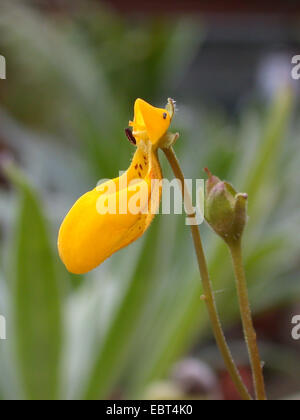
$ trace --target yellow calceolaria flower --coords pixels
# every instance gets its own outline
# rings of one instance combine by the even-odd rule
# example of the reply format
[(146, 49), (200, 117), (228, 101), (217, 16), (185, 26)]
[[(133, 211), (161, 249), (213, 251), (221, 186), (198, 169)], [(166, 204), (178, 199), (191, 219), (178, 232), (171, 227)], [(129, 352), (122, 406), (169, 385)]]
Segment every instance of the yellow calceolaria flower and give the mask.
[(132, 133), (127, 131), (127, 135), (137, 148), (130, 166), (126, 172), (121, 176), (101, 184), (91, 191), (82, 196), (74, 205), (65, 218), (60, 229), (58, 239), (58, 248), (60, 257), (68, 270), (75, 274), (84, 274), (95, 268), (114, 253), (136, 240), (146, 231), (159, 207), (161, 192), (161, 184), (162, 174), (158, 156), (158, 148), (168, 146), (177, 136), (167, 133), (174, 113), (174, 102), (169, 98), (166, 109), (156, 108), (141, 99), (137, 99), (134, 108), (134, 120), (128, 124), (132, 127)]

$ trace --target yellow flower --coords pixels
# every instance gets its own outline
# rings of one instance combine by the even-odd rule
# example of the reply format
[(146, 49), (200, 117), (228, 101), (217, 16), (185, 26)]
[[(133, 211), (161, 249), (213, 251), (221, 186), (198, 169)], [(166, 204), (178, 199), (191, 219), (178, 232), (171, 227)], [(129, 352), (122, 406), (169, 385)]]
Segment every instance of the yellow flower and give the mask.
[(135, 103), (134, 110), (134, 120), (129, 122), (129, 125), (133, 127), (132, 135), (136, 138), (137, 142), (150, 140), (153, 145), (159, 146), (159, 141), (167, 131), (170, 125), (171, 120), (171, 116), (169, 112), (165, 109), (159, 108), (154, 107), (141, 99), (137, 99)]
[(169, 127), (174, 111), (173, 103), (170, 99), (166, 109), (154, 107), (141, 99), (137, 99), (134, 108), (134, 121), (129, 123), (133, 127), (132, 136), (137, 148), (130, 166), (122, 176), (106, 182), (81, 197), (74, 205), (65, 218), (60, 229), (58, 239), (58, 248), (60, 257), (68, 270), (75, 274), (83, 274), (95, 268), (115, 252), (130, 244), (141, 236), (149, 226), (159, 206), (161, 194), (161, 184), (162, 174), (157, 152)]

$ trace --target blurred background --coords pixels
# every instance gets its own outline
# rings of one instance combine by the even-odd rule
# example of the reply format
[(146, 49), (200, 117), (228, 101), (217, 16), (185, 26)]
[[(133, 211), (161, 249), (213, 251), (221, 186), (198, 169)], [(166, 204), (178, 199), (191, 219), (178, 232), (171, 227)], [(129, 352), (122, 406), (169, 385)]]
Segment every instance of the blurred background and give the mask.
[[(80, 195), (94, 187), (99, 179), (114, 177), (127, 168), (134, 149), (125, 138), (124, 129), (132, 117), (134, 98), (141, 97), (157, 106), (164, 106), (168, 96), (177, 99), (178, 109), (172, 128), (182, 133), (176, 148), (187, 178), (204, 178), (204, 166), (249, 194), (249, 221), (245, 237), (245, 258), (251, 298), (265, 371), (268, 393), (271, 399), (300, 399), (300, 346), (291, 336), (292, 317), (300, 314), (299, 170), (300, 162), (299, 133), (299, 81), (291, 79), (292, 57), (300, 53), (299, 5), (297, 1), (279, 1), (272, 4), (252, 1), (250, 6), (227, 2), (159, 1), (144, 2), (115, 0), (110, 2), (53, 0), (0, 1), (0, 53), (7, 61), (7, 80), (0, 80), (0, 146), (1, 168), (9, 156), (14, 158), (14, 166), (0, 172), (0, 314), (6, 317), (7, 341), (0, 340), (0, 399), (168, 399), (189, 398), (238, 399), (213, 340), (204, 304), (200, 301), (201, 285), (189, 231), (182, 215), (158, 215), (145, 236), (115, 255), (87, 276), (71, 276), (58, 259), (56, 244), (58, 228), (69, 208)], [(240, 324), (232, 270), (226, 248), (205, 224), (201, 229), (220, 313), (236, 360), (246, 382), (251, 386), (251, 376)], [(165, 177), (173, 176), (161, 156)]]

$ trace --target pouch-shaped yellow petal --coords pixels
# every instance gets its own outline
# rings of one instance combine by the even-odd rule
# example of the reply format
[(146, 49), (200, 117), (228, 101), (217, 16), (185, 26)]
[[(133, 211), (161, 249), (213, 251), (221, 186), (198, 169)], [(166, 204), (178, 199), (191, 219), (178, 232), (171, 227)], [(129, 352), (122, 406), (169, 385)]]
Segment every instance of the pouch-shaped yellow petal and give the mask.
[(75, 274), (83, 274), (95, 268), (115, 252), (139, 238), (149, 226), (159, 205), (161, 193), (161, 184), (152, 185), (154, 180), (160, 181), (162, 176), (156, 151), (151, 148), (146, 152), (138, 147), (128, 171), (120, 177), (102, 184), (84, 195), (76, 202), (66, 217), (61, 226), (58, 239), (58, 247), (60, 256), (69, 271)]
[(149, 138), (153, 145), (157, 144), (159, 140), (167, 131), (169, 127), (171, 122), (171, 118), (169, 113), (166, 109), (154, 107), (145, 101), (139, 98), (135, 101), (134, 112), (134, 121), (129, 123), (133, 128), (133, 134), (138, 141), (142, 139)]

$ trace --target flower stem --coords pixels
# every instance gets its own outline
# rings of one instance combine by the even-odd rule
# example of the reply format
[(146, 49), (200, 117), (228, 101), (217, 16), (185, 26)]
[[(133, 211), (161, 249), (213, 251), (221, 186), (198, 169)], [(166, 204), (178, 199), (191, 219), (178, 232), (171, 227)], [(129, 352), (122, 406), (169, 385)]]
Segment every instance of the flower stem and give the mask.
[[(244, 400), (252, 400), (252, 399), (245, 385), (242, 380), (238, 370), (234, 362), (229, 348), (226, 342), (225, 336), (223, 332), (216, 305), (214, 294), (212, 289), (212, 285), (209, 277), (207, 265), (203, 249), (199, 228), (197, 224), (191, 224), (190, 226), (198, 262), (199, 269), (202, 280), (204, 294), (203, 298), (206, 304), (216, 341), (225, 363), (227, 369), (239, 393)], [(167, 159), (176, 177), (180, 182), (181, 188), (185, 203), (186, 212), (188, 217), (194, 217), (194, 211), (190, 211), (192, 208), (192, 200), (185, 182), (184, 176), (173, 148), (169, 147), (163, 149)]]
[(253, 375), (254, 384), (257, 400), (267, 400), (265, 389), (262, 364), (260, 358), (257, 342), (257, 338), (253, 323), (252, 318), (246, 279), (245, 272), (243, 264), (241, 240), (228, 244), (231, 254), (233, 262), (237, 286), (240, 309), (244, 332), (250, 358)]

